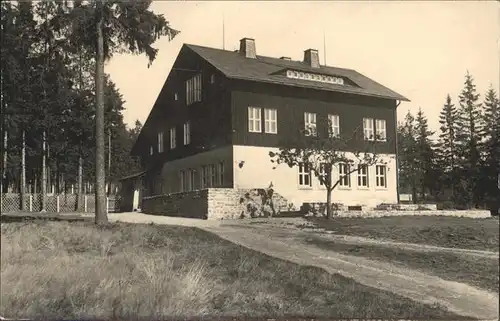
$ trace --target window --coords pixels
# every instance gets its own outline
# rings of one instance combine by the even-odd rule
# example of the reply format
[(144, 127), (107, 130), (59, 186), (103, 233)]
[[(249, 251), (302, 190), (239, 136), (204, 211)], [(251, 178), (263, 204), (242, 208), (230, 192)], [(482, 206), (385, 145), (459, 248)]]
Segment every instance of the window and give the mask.
[(344, 163), (340, 163), (339, 166), (339, 186), (342, 187), (349, 187), (351, 186), (349, 170), (349, 165)]
[(150, 146), (150, 155), (153, 155), (154, 151), (153, 146)]
[(376, 122), (376, 139), (380, 141), (386, 141), (386, 122), (385, 120), (377, 119)]
[(186, 81), (186, 104), (189, 105), (195, 102), (197, 102), (201, 101), (201, 90), (202, 90), (201, 86), (202, 82), (201, 81), (201, 74), (197, 74), (197, 75), (190, 79)]
[(177, 101), (178, 99), (178, 93), (174, 93), (174, 100)]
[(209, 167), (209, 187), (213, 187), (216, 185), (217, 179), (216, 165), (214, 164), (210, 164)]
[(363, 119), (363, 123), (364, 139), (367, 140), (374, 140), (374, 128), (373, 119), (369, 118), (365, 118)]
[[(327, 180), (328, 178), (328, 174), (326, 170), (326, 165), (328, 164), (323, 163), (321, 165), (320, 163), (319, 173), (320, 177), (324, 180)], [(320, 186), (325, 186), (325, 184), (319, 178), (319, 182)]]
[(264, 109), (264, 128), (266, 133), (270, 133), (275, 134), (277, 133), (277, 110), (275, 109)]
[(303, 163), (299, 164), (299, 186), (302, 187), (311, 187), (311, 176), (310, 165), (306, 163)]
[(201, 172), (200, 181), (200, 185), (202, 189), (207, 187), (208, 185), (208, 166), (204, 165), (203, 167), (202, 165)]
[(196, 171), (194, 169), (190, 169), (189, 172), (190, 189), (191, 190), (195, 190), (196, 186), (195, 175)]
[(190, 129), (190, 123), (188, 122), (187, 121), (184, 125), (184, 135), (183, 142), (184, 140), (184, 145), (186, 145), (190, 144), (190, 134), (191, 136)]
[(378, 187), (387, 188), (386, 171), (386, 165), (376, 165), (376, 186)]
[(215, 165), (211, 164), (210, 165), (206, 165), (202, 166), (201, 181), (201, 188), (208, 188), (213, 187), (213, 184), (215, 180), (216, 175), (215, 172)]
[(368, 187), (368, 166), (366, 165), (360, 165), (358, 168), (357, 174), (358, 182), (358, 187)]
[(172, 127), (170, 130), (170, 148), (172, 149), (176, 148), (176, 132), (175, 127)]
[(260, 132), (262, 131), (261, 126), (261, 108), (252, 107), (248, 107), (248, 126), (249, 132)]
[(159, 132), (158, 135), (158, 152), (161, 153), (165, 150), (162, 149), (164, 148), (163, 137), (163, 132)]
[(215, 74), (211, 74), (210, 79), (210, 83), (213, 84), (215, 83)]
[(223, 162), (219, 162), (218, 165), (218, 182), (217, 182), (219, 186), (223, 186), (224, 184), (224, 164)]
[(304, 119), (306, 135), (307, 136), (313, 135), (314, 137), (316, 134), (316, 115), (315, 113), (311, 113), (305, 112), (304, 115)]
[(340, 135), (339, 116), (337, 115), (328, 115), (328, 118), (330, 126), (331, 126), (330, 133), (332, 137), (337, 137)]
[(185, 170), (181, 170), (180, 173), (180, 192), (188, 191), (187, 184), (187, 172)]

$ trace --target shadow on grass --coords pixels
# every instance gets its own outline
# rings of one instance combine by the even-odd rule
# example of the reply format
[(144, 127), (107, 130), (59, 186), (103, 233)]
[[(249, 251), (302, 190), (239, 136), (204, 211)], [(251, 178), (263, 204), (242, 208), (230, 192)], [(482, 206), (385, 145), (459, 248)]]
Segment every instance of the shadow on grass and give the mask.
[(1, 288), (0, 315), (10, 317), (79, 318), (110, 318), (127, 319), (141, 317), (228, 317), (232, 316), (265, 318), (290, 316), (301, 317), (355, 318), (470, 319), (455, 315), (436, 305), (427, 305), (387, 292), (362, 285), (348, 278), (330, 274), (319, 268), (296, 265), (236, 245), (205, 231), (190, 227), (118, 223), (100, 227), (84, 222), (58, 222), (35, 221), (2, 225), (1, 244)]
[(405, 250), (397, 248), (380, 247), (375, 245), (356, 245), (348, 244), (332, 241), (317, 237), (309, 237), (305, 242), (328, 250), (344, 254), (364, 257), (393, 264), (404, 267), (418, 270), (422, 272), (437, 276), (445, 280), (461, 282), (497, 293), (499, 292), (499, 264), (498, 259), (488, 259), (456, 254), (431, 252), (425, 253)]

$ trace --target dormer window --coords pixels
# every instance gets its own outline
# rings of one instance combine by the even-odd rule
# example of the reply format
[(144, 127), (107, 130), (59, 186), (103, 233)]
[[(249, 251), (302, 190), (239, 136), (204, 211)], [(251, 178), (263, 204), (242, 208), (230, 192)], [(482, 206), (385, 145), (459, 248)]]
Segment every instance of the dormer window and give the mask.
[(287, 70), (286, 75), (289, 78), (301, 79), (306, 80), (322, 82), (336, 84), (340, 85), (344, 85), (344, 79), (340, 77), (336, 77), (328, 75), (323, 75), (315, 73), (301, 72), (299, 72), (291, 70)]

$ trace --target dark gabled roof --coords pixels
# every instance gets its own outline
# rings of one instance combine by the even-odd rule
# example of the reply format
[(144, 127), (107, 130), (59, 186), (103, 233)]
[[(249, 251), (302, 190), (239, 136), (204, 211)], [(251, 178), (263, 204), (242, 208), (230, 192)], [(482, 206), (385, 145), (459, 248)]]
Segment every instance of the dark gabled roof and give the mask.
[[(405, 101), (410, 100), (354, 70), (327, 66), (320, 66), (320, 68), (312, 68), (300, 61), (286, 60), (258, 55), (256, 59), (246, 58), (237, 52), (218, 49), (188, 44), (185, 45), (211, 64), (229, 78), (271, 83), (308, 88), (356, 94)], [(290, 78), (279, 72), (289, 69), (346, 78), (358, 86), (342, 85)]]

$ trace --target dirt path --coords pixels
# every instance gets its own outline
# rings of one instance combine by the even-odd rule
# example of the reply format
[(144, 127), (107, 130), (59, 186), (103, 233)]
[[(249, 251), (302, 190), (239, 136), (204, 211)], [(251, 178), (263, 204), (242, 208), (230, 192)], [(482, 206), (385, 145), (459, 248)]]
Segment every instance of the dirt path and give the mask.
[(160, 217), (132, 213), (126, 214), (110, 215), (110, 220), (143, 223), (154, 222), (158, 224), (166, 224), (195, 226), (216, 234), (221, 237), (234, 243), (272, 256), (299, 264), (320, 267), (331, 273), (337, 273), (352, 278), (358, 282), (368, 286), (395, 293), (417, 301), (431, 304), (438, 303), (446, 307), (451, 311), (460, 315), (489, 320), (498, 319), (499, 307), (497, 294), (483, 290), (458, 282), (446, 281), (440, 278), (409, 269), (398, 267), (388, 263), (365, 259), (366, 258), (345, 255), (306, 244), (303, 240), (304, 233), (312, 233), (274, 226), (269, 224), (253, 225), (236, 221), (230, 222), (220, 222)]

